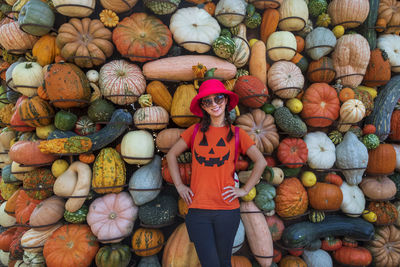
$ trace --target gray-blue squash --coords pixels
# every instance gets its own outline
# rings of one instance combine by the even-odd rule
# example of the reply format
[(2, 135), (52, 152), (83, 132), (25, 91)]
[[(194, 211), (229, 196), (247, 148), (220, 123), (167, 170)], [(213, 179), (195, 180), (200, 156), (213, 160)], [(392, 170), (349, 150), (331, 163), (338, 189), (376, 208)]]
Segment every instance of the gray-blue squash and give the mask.
[(306, 36), (305, 43), (305, 49), (307, 53), (313, 60), (317, 60), (324, 56), (329, 54), (334, 48), (336, 44), (336, 38), (331, 30), (327, 28), (323, 27), (317, 27), (311, 32)]
[(138, 263), (137, 267), (161, 267), (161, 265), (158, 259), (157, 255), (153, 255), (153, 256), (142, 257), (140, 260), (139, 265)]

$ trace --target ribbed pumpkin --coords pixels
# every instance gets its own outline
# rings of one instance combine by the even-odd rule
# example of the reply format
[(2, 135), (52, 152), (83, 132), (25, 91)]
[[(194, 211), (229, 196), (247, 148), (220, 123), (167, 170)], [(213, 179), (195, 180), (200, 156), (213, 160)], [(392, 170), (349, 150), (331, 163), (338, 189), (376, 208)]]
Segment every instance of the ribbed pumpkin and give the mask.
[[(301, 113), (302, 117), (309, 126), (316, 127), (325, 127), (329, 126), (338, 118), (339, 114), (340, 104), (338, 96), (336, 90), (332, 87), (325, 83), (314, 83), (306, 90), (302, 98), (303, 105), (303, 109)], [(316, 118), (321, 117), (323, 118)]]
[(279, 21), (279, 12), (277, 9), (269, 8), (264, 11), (262, 18), (262, 22), (260, 28), (260, 39), (266, 44), (269, 37), (272, 33), (276, 31)]
[(13, 227), (6, 230), (0, 234), (0, 249), (6, 252), (8, 252), (10, 247), (11, 242), (13, 241), (13, 237), (15, 234), (18, 228), (19, 227)]
[(335, 77), (335, 71), (333, 65), (332, 59), (329, 57), (323, 57), (318, 60), (310, 62), (307, 72), (307, 77), (310, 82), (315, 83), (327, 83), (329, 84)]
[(392, 114), (391, 116), (390, 127), (390, 133), (389, 138), (392, 140), (400, 140), (400, 110), (395, 109)]
[(299, 168), (303, 166), (306, 162), (308, 157), (308, 151), (306, 143), (302, 139), (298, 138), (285, 138), (279, 143), (278, 149), (277, 156), (280, 162), (285, 165), (289, 168)]
[(399, 30), (400, 21), (399, 14), (399, 10), (400, 4), (398, 1), (394, 0), (380, 0), (379, 3), (378, 15), (378, 19), (384, 19), (386, 23), (386, 26), (385, 33), (391, 33), (398, 34)]
[(342, 191), (339, 186), (333, 184), (323, 183), (317, 182), (315, 185), (307, 189), (308, 196), (310, 205), (313, 209), (326, 211), (333, 210), (339, 210), (342, 203), (343, 197)]
[(117, 13), (121, 13), (132, 9), (138, 1), (139, 0), (100, 0), (101, 5), (106, 9), (109, 9), (114, 11)]
[(26, 189), (26, 193), (31, 197), (39, 200), (47, 198), (53, 194), (53, 185), (56, 179), (53, 175), (49, 169), (39, 168), (24, 174), (23, 179), (23, 188)]
[(162, 21), (155, 17), (144, 13), (133, 13), (132, 15), (123, 19), (114, 30), (112, 35), (113, 43), (115, 44), (118, 51), (122, 56), (128, 58), (132, 61), (146, 62), (147, 61), (156, 59), (162, 56), (166, 55), (172, 45), (172, 35), (167, 26), (162, 23)]
[(5, 24), (0, 27), (0, 45), (6, 50), (15, 54), (24, 54), (27, 50), (32, 49), (35, 43), (39, 38), (24, 32), (21, 30), (17, 21), (15, 21)]
[(278, 27), (282, 30), (287, 31), (298, 31), (302, 30), (305, 26), (309, 16), (308, 8), (306, 2), (302, 0), (285, 0), (282, 4), (279, 9), (280, 19)]
[(334, 259), (339, 263), (344, 265), (353, 266), (369, 266), (371, 263), (373, 259), (371, 253), (367, 248), (361, 247), (355, 247), (343, 246), (337, 250), (336, 249), (333, 253)]
[(140, 96), (138, 101), (141, 107), (135, 112), (133, 118), (135, 126), (140, 129), (144, 129), (157, 130), (166, 128), (168, 124), (169, 120), (169, 115), (167, 111), (163, 107), (159, 106), (152, 106), (152, 96), (149, 94), (145, 94)]
[(248, 75), (244, 75), (239, 77), (236, 81), (234, 88), (235, 93), (237, 93), (242, 104), (246, 106), (254, 108), (258, 108), (262, 106), (266, 102), (268, 98), (268, 89), (264, 83), (257, 77)]
[(356, 88), (354, 90), (353, 88), (354, 94), (354, 99), (356, 99), (360, 100), (363, 104), (365, 108), (365, 116), (369, 116), (372, 111), (373, 111), (374, 107), (374, 102), (372, 97), (370, 93), (364, 90), (360, 90)]
[(54, 62), (55, 58), (55, 57), (60, 55), (60, 49), (57, 47), (56, 42), (56, 36), (51, 34), (47, 34), (43, 36), (34, 44), (32, 51), (32, 55), (37, 58), (36, 59), (37, 63), (38, 63), (42, 66), (44, 66)]
[(120, 105), (127, 105), (132, 103), (136, 101), (139, 96), (144, 93), (146, 86), (146, 82), (141, 70), (136, 64), (132, 64), (125, 60), (114, 60), (102, 66), (100, 70), (99, 84), (102, 94), (108, 99), (114, 103)]
[(142, 257), (147, 256), (151, 256), (157, 254), (163, 248), (164, 242), (164, 236), (161, 230), (155, 229), (139, 228), (134, 232), (132, 239), (132, 247), (135, 254)]
[(28, 196), (28, 195), (25, 190), (21, 190), (17, 197), (15, 209), (15, 216), (17, 220), (17, 223), (21, 224), (25, 224), (29, 221), (31, 214), (35, 208), (41, 201), (41, 200), (34, 199)]
[(328, 7), (328, 13), (332, 20), (332, 24), (335, 26), (337, 25), (341, 25), (346, 28), (354, 28), (360, 26), (366, 19), (369, 13), (369, 0), (333, 0)]
[(369, 156), (368, 161), (366, 172), (370, 174), (391, 174), (394, 170), (396, 166), (396, 152), (392, 144), (380, 144), (377, 148), (368, 151)]
[(281, 259), (279, 263), (279, 267), (307, 267), (307, 265), (305, 261), (299, 257), (297, 256), (287, 255)]
[(274, 61), (287, 60), (291, 60), (295, 56), (297, 47), (297, 43), (295, 37), (291, 32), (287, 31), (277, 31), (270, 34), (267, 41), (267, 55), (270, 59)]
[(113, 266), (124, 267), (128, 266), (131, 258), (131, 254), (129, 246), (128, 246), (124, 244), (112, 244), (108, 246), (101, 247), (97, 253), (95, 259), (96, 266), (101, 267), (106, 267)]
[[(365, 114), (365, 107), (361, 100), (354, 99), (350, 99), (345, 102), (344, 102), (340, 108), (340, 118), (339, 122), (342, 123), (356, 123), (360, 121), (364, 118)], [(350, 125), (343, 124), (337, 128), (341, 131), (347, 131), (352, 126)]]
[(81, 107), (86, 105), (89, 100), (91, 95), (91, 91), (88, 79), (86, 77), (85, 73), (74, 64), (64, 63), (57, 63), (49, 65), (44, 77), (45, 78), (43, 87), (44, 91), (51, 103), (54, 107), (66, 109), (73, 107)]
[(199, 122), (199, 118), (194, 115), (194, 114), (190, 112), (190, 104), (193, 98), (196, 96), (197, 92), (195, 89), (193, 84), (185, 84), (178, 86), (173, 96), (171, 110), (171, 116), (174, 123), (181, 127), (186, 128), (198, 122)]
[(172, 101), (172, 97), (167, 88), (166, 85), (159, 81), (152, 81), (147, 85), (146, 90), (146, 92), (152, 95), (153, 102), (157, 105), (163, 107), (169, 114), (171, 110)]
[(386, 53), (378, 48), (371, 51), (370, 60), (364, 77), (363, 84), (371, 87), (378, 86), (382, 86), (389, 82), (391, 78), (391, 67), (390, 62)]
[(64, 212), (65, 201), (61, 198), (56, 196), (51, 197), (44, 200), (36, 206), (32, 213), (30, 217), (29, 224), (32, 226), (39, 227), (38, 230), (46, 230), (50, 228), (61, 219), (63, 218)]
[(164, 153), (167, 153), (172, 146), (179, 140), (180, 136), (180, 135), (184, 130), (185, 129), (173, 128), (169, 128), (161, 131), (157, 134), (156, 141), (156, 145), (158, 149), (159, 150)]
[(18, 92), (26, 96), (30, 97), (34, 96), (37, 92), (37, 88), (43, 83), (43, 72), (42, 68), (38, 63), (34, 62), (22, 62), (14, 67), (12, 71), (12, 76), (13, 88)]
[(281, 61), (273, 63), (268, 72), (268, 85), (275, 95), (281, 98), (288, 99), (296, 97), (302, 90), (304, 85), (304, 77), (299, 67), (297, 67), (294, 63), (286, 61)]
[[(115, 149), (108, 147), (102, 149), (96, 158), (93, 166), (93, 170), (92, 187), (95, 192), (103, 194), (106, 193), (117, 193), (121, 192), (126, 181), (126, 173), (125, 164), (120, 155)], [(102, 187), (115, 187), (113, 188), (106, 188), (102, 189)]]
[(50, 104), (46, 101), (42, 99), (38, 96), (34, 96), (23, 100), (18, 107), (18, 111), (22, 121), (24, 121), (29, 126), (36, 127), (49, 125), (52, 121), (52, 117), (54, 116), (54, 111)]
[(292, 177), (294, 178), (286, 178), (278, 187), (276, 191), (275, 203), (276, 207), (275, 209), (278, 215), (284, 218), (287, 217), (291, 217), (301, 215), (307, 210), (308, 204), (308, 198), (307, 193), (305, 189), (298, 178)]
[(261, 9), (274, 9), (279, 8), (283, 1), (284, 0), (250, 0), (249, 3), (253, 4), (256, 8)]
[(60, 223), (57, 224), (52, 226), (49, 229), (45, 230), (41, 228), (37, 229), (31, 229), (25, 232), (21, 238), (21, 245), (24, 250), (24, 251), (36, 253), (41, 252), (45, 243), (55, 230), (56, 230), (63, 225)]
[[(192, 169), (191, 167), (191, 163), (178, 163), (179, 172), (183, 183), (186, 185), (190, 185)], [(174, 184), (166, 160), (164, 160), (162, 166), (161, 172), (163, 179), (167, 182), (171, 184)]]
[(45, 244), (43, 251), (43, 254), (46, 260), (46, 265), (49, 267), (55, 267), (62, 266), (66, 267), (89, 266), (94, 258), (99, 248), (98, 242), (88, 226), (81, 224), (67, 224), (57, 229), (50, 237)]
[(398, 215), (398, 210), (397, 212), (396, 206), (389, 202), (375, 202), (371, 201), (366, 209), (373, 212), (377, 215), (377, 221), (374, 223), (377, 225), (387, 225), (392, 224), (397, 221)]

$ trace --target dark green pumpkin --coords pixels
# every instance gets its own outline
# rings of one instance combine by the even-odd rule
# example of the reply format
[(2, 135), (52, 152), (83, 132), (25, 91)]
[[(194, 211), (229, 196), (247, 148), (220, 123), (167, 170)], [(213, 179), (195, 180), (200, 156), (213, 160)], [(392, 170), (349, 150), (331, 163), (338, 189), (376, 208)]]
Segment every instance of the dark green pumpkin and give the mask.
[(101, 247), (97, 253), (95, 258), (95, 262), (97, 267), (124, 267), (128, 266), (131, 258), (131, 254), (129, 246), (122, 244), (112, 244), (108, 246)]
[(94, 122), (107, 122), (111, 119), (112, 115), (115, 110), (115, 108), (109, 101), (102, 99), (98, 99), (93, 102), (90, 105), (88, 109), (88, 117)]
[(276, 195), (276, 191), (274, 187), (271, 185), (265, 182), (261, 182), (256, 185), (256, 196), (254, 200), (254, 202), (259, 209), (265, 211), (270, 211), (274, 209), (275, 207), (275, 203), (273, 199)]
[(137, 267), (161, 267), (161, 265), (157, 256), (158, 255), (153, 255), (151, 256), (141, 257), (141, 259)]
[(374, 50), (376, 48), (377, 38), (377, 33), (375, 29), (375, 25), (378, 17), (378, 12), (380, 1), (381, 0), (369, 0), (369, 5), (370, 7), (368, 16), (361, 27), (361, 33), (367, 40), (369, 44), (370, 48), (370, 50)]
[(246, 16), (244, 21), (247, 28), (254, 29), (258, 27), (261, 23), (262, 18), (260, 14), (261, 13), (256, 12), (254, 5), (250, 4), (248, 4), (246, 8)]
[(299, 116), (295, 115), (293, 115), (287, 107), (278, 107), (274, 113), (274, 116), (276, 124), (282, 130), (287, 134), (292, 137), (303, 137), (307, 132), (307, 127), (306, 125)]
[(364, 135), (362, 139), (363, 144), (368, 148), (366, 149), (374, 149), (378, 147), (380, 143), (379, 138), (374, 134), (366, 134), (368, 135)]
[(64, 218), (67, 222), (79, 224), (77, 223), (83, 223), (86, 221), (86, 217), (89, 209), (88, 210), (88, 206), (84, 205), (81, 208), (74, 212), (70, 212), (66, 210), (65, 210), (64, 214)]
[(42, 36), (49, 33), (54, 24), (55, 20), (55, 16), (53, 12), (49, 6), (45, 3), (40, 0), (31, 0), (25, 4), (22, 8), (19, 14), (18, 22), (22, 30), (32, 35), (38, 36)]
[(302, 168), (301, 167), (297, 168), (289, 168), (285, 166), (281, 167), (281, 168), (284, 174), (285, 179), (287, 177), (297, 177), (299, 174)]
[(54, 121), (54, 124), (57, 129), (64, 131), (68, 131), (74, 129), (75, 125), (76, 121), (77, 123), (78, 118), (76, 115), (70, 112), (63, 110), (61, 110), (56, 113)]
[(177, 202), (175, 198), (168, 194), (160, 193), (155, 199), (151, 201), (140, 206), (139, 209), (138, 216), (141, 222), (146, 225), (160, 225), (169, 224), (173, 222), (178, 212)]
[(144, 2), (145, 6), (151, 10), (154, 13), (158, 15), (164, 15), (173, 13), (177, 8), (179, 5), (181, 0), (165, 0), (161, 1), (157, 0), (144, 0)]
[(388, 176), (396, 185), (397, 191), (395, 197), (395, 198), (400, 199), (400, 173), (396, 172), (392, 173), (394, 174)]

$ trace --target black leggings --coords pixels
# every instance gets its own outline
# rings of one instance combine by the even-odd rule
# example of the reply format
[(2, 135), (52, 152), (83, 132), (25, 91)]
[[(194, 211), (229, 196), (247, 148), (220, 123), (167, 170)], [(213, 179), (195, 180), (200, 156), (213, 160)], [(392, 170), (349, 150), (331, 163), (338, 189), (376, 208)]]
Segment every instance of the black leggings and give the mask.
[(202, 267), (231, 267), (231, 259), (233, 243), (240, 221), (240, 209), (228, 210), (216, 210), (194, 209), (190, 209), (185, 219), (190, 239), (194, 244)]

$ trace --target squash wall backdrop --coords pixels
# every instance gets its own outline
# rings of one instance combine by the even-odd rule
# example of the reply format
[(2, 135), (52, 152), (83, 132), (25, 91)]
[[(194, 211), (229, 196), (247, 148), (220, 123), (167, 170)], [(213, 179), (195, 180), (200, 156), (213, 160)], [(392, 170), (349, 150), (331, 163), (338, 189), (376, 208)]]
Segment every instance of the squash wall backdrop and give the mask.
[[(91, 266), (108, 267), (143, 266), (185, 267), (200, 266), (193, 244), (189, 240), (184, 221), (187, 207), (176, 191), (164, 156), (186, 128), (200, 120), (189, 111), (189, 105), (202, 81), (213, 78), (223, 81), (226, 87), (239, 95), (240, 103), (229, 115), (235, 124), (249, 133), (269, 163), (258, 183), (241, 201), (241, 220), (232, 252), (232, 266), (308, 266), (312, 267), (355, 266), (398, 267), (400, 262), (400, 103), (400, 1), (391, 0), (94, 0), (3, 0), (0, 4), (0, 128), (1, 203), (0, 208), (0, 266), (37, 266), (62, 267)], [(191, 153), (186, 152), (178, 157), (181, 179), (189, 186), (191, 178)], [(240, 183), (246, 183), (253, 165), (247, 157), (240, 157), (236, 167)]]

